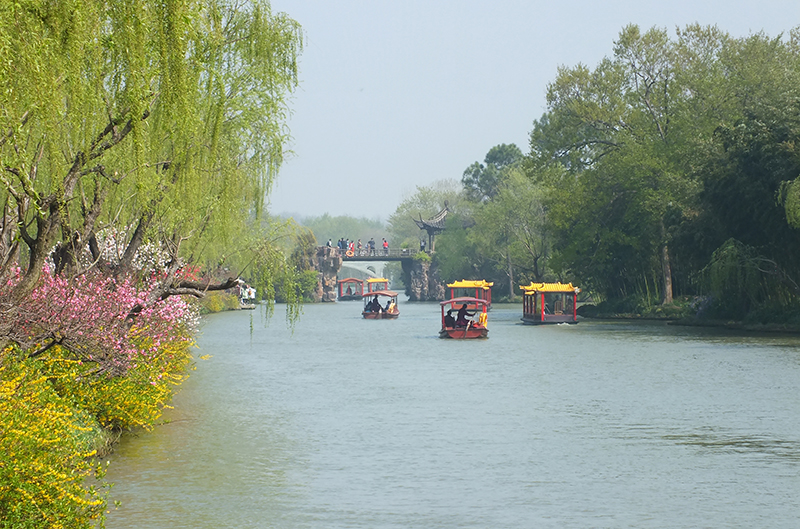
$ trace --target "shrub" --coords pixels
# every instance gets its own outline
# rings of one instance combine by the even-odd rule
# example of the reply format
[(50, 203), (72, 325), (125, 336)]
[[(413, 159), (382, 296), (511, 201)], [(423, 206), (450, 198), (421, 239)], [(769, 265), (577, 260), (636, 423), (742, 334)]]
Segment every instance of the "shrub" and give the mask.
[(89, 416), (76, 409), (68, 397), (60, 395), (53, 387), (45, 364), (31, 359), (19, 360), (13, 347), (2, 351), (0, 359), (0, 468), (0, 527), (67, 527), (88, 528), (102, 522), (107, 502), (106, 493), (93, 486), (83, 487), (88, 477), (102, 478), (104, 469), (92, 457), (97, 451), (92, 447), (95, 437), (86, 434), (96, 430)]

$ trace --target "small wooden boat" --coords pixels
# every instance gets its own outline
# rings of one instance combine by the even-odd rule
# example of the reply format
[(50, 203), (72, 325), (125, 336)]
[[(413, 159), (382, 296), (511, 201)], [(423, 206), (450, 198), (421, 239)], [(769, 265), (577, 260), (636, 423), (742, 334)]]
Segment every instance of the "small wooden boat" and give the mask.
[(364, 293), (362, 296), (364, 300), (364, 308), (362, 312), (363, 319), (396, 319), (399, 315), (397, 300), (398, 293), (390, 290), (381, 290)]
[[(487, 302), (487, 309), (491, 309), (492, 300), (491, 297), (491, 288), (494, 282), (488, 282), (484, 280), (459, 280), (446, 285), (450, 290), (450, 299), (461, 297), (472, 297), (483, 300)], [(472, 305), (469, 310), (475, 310), (478, 308)]]
[(367, 289), (366, 293), (370, 293), (378, 291), (388, 291), (389, 281), (385, 278), (368, 278), (365, 282)]
[(575, 287), (570, 283), (566, 284), (558, 283), (533, 283), (529, 285), (519, 287), (523, 290), (523, 314), (522, 319), (523, 323), (533, 325), (567, 323), (572, 324), (577, 324), (577, 295), (580, 291), (579, 287)]
[(362, 299), (363, 289), (363, 281), (355, 278), (345, 278), (337, 281), (338, 291), (338, 298), (340, 301), (355, 300)]
[(242, 282), (239, 286), (239, 308), (242, 310), (255, 310), (257, 305), (256, 294), (256, 289)]
[[(470, 297), (460, 297), (440, 302), (441, 312), (441, 328), (439, 338), (466, 339), (488, 338), (487, 318), (488, 303), (486, 300)], [(462, 311), (464, 316), (473, 316), (471, 320), (453, 317), (451, 313)], [(472, 315), (467, 312), (471, 306), (476, 307)]]

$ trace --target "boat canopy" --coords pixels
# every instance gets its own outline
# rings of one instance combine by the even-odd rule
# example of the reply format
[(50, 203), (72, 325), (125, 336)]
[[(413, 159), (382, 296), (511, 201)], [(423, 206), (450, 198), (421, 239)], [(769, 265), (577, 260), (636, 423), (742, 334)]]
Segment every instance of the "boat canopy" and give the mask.
[(457, 298), (454, 298), (439, 302), (441, 306), (449, 305), (464, 304), (470, 304), (474, 303), (480, 305), (486, 305), (488, 304), (487, 300), (471, 297), (461, 297)]
[(337, 281), (340, 283), (362, 283), (362, 279), (352, 278), (344, 278)]
[(397, 297), (399, 293), (389, 290), (380, 290), (378, 291), (367, 292), (362, 294), (362, 298), (370, 297), (375, 295), (380, 296), (393, 297)]
[(384, 278), (368, 278), (366, 281), (369, 283), (379, 283), (381, 282), (389, 284), (388, 283), (388, 279)]
[(521, 285), (520, 287), (526, 295), (532, 295), (536, 293), (572, 293), (577, 294), (582, 290), (578, 287), (574, 287), (572, 283), (564, 284), (559, 282), (557, 283), (537, 283), (531, 282), (530, 285)]
[(493, 282), (488, 282), (484, 280), (459, 280), (454, 282), (446, 285), (449, 288), (481, 288), (485, 290), (490, 288), (493, 286)]

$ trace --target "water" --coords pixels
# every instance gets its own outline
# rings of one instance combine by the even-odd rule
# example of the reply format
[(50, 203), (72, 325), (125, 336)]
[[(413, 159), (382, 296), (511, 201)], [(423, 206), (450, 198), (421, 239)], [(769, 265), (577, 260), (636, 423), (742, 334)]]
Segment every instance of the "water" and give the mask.
[(139, 436), (124, 438), (111, 460), (112, 499), (122, 503), (108, 515), (107, 527), (115, 528), (541, 528), (797, 528), (800, 510), (800, 337), (756, 336), (717, 330), (674, 327), (659, 323), (582, 321), (579, 325), (535, 327), (520, 325), (521, 305), (497, 306), (490, 312), (488, 341), (438, 340), (438, 304), (402, 304), (399, 320), (361, 320), (359, 302), (307, 306), (293, 335), (284, 327), (281, 308), (266, 328), (257, 312), (233, 312), (208, 317), (199, 341), (198, 367), (176, 398), (167, 423)]

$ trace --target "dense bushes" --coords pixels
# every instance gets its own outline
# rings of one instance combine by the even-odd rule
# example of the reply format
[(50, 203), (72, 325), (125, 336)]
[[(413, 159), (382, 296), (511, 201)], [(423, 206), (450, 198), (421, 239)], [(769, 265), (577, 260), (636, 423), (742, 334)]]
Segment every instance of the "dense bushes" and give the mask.
[[(46, 271), (26, 304), (12, 313), (16, 320), (5, 322), (17, 330), (4, 336), (6, 344), (0, 351), (0, 527), (101, 527), (107, 503), (106, 486), (102, 480), (104, 468), (95, 457), (107, 451), (114, 438), (122, 431), (133, 428), (150, 428), (155, 424), (172, 395), (175, 386), (184, 379), (191, 359), (192, 334), (198, 321), (194, 310), (181, 298), (170, 298), (143, 308), (136, 305), (148, 292), (127, 281), (116, 281), (100, 276), (81, 276), (68, 283)], [(15, 285), (13, 279), (0, 286), (0, 296)]]

